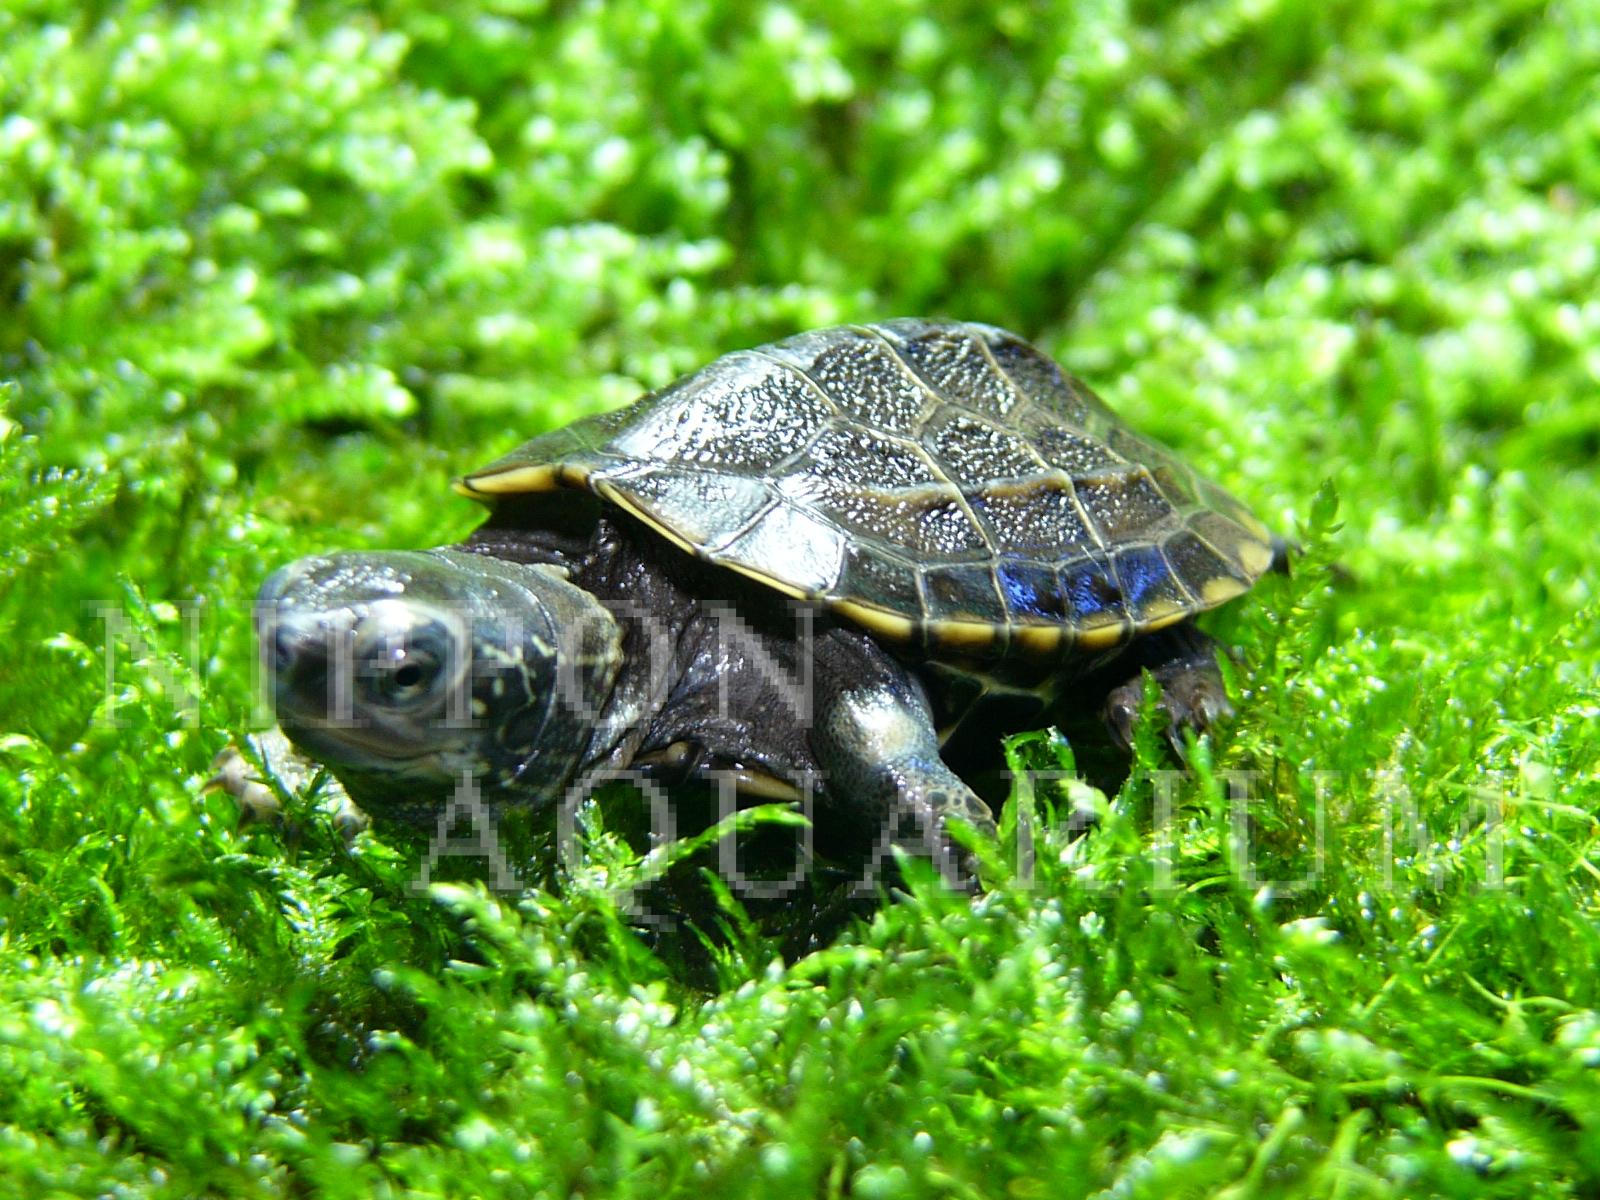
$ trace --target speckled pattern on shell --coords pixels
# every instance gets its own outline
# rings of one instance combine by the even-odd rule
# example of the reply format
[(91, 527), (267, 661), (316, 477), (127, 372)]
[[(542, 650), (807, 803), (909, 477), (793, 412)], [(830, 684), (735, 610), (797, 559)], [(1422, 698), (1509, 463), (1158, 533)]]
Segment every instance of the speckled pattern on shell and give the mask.
[(639, 517), (687, 550), (799, 597), (830, 603), (882, 635), (976, 649), (988, 641), (1038, 650), (1105, 645), (1176, 621), (1244, 592), (1271, 564), (1270, 534), (1240, 503), (1160, 446), (1130, 431), (1093, 393), (1028, 344), (998, 328), (898, 319), (876, 325), (831, 328), (730, 355), (626, 407), (539, 437), (459, 483), (462, 491), (481, 498), (565, 486), (587, 488)]

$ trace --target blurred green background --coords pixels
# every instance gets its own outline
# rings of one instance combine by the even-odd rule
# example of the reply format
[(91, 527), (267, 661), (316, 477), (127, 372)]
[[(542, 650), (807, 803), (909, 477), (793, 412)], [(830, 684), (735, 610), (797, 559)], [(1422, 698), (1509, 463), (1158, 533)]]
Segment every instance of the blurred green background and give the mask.
[[(1600, 1190), (1596, 532), (1600, 498), (1600, 6), (1591, 0), (878, 3), (559, 2), (122, 4), (0, 0), (0, 1190), (10, 1195), (1581, 1196)], [(663, 383), (723, 352), (813, 326), (902, 315), (972, 318), (1015, 328), (1312, 550), (1307, 568), (1220, 619), (1240, 648), (1238, 721), (1198, 750), (1171, 829), (1152, 827), (1148, 744), (1122, 792), (1056, 798), (1101, 815), (1085, 838), (1047, 833), (1034, 887), (1001, 887), (975, 907), (922, 887), (805, 955), (707, 882), (710, 980), (630, 923), (614, 886), (649, 873), (624, 840), (596, 833), (582, 867), (517, 900), (463, 885), (412, 895), (413, 859), (379, 832), (347, 844), (316, 797), (287, 796), (289, 827), (239, 829), (230, 800), (202, 790), (213, 753), (254, 728), (248, 602), (268, 569), (313, 549), (437, 544), (478, 519), (446, 480), (539, 431)], [(1249, 812), (1267, 886), (1240, 870), (1224, 771), (1261, 770), (1273, 787)], [(1039, 738), (1014, 747), (1018, 763), (1059, 765), (1062, 747)]]

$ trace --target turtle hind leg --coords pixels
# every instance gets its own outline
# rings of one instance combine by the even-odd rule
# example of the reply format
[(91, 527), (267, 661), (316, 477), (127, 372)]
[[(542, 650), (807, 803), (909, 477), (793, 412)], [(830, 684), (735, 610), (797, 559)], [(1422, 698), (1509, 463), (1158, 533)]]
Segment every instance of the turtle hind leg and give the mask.
[(1144, 702), (1143, 671), (1149, 670), (1161, 691), (1158, 711), (1166, 717), (1166, 737), (1180, 756), (1184, 755), (1184, 729), (1202, 733), (1232, 711), (1216, 660), (1218, 644), (1188, 621), (1168, 629), (1141, 638), (1108, 669), (1121, 678), (1108, 692), (1103, 703), (1103, 716), (1113, 738), (1125, 749), (1132, 748), (1134, 726)]

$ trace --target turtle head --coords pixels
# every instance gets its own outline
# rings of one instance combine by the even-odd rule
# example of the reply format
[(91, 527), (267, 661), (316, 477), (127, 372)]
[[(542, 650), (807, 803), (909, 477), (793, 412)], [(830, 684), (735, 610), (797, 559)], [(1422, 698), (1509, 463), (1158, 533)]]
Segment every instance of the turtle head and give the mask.
[(282, 729), (299, 748), (328, 767), (359, 803), (375, 815), (428, 821), (467, 775), (477, 781), (487, 802), (534, 801), (554, 795), (588, 755), (598, 712), (603, 707), (621, 662), (619, 629), (608, 610), (553, 566), (523, 564), (450, 549), (415, 552), (346, 553), (302, 559), (272, 574), (259, 593), (255, 614), (262, 658)]

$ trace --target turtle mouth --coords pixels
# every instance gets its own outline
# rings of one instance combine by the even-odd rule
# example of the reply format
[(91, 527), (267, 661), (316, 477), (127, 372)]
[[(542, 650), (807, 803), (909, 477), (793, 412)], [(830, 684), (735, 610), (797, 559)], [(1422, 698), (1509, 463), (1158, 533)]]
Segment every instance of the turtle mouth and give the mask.
[(300, 716), (282, 713), (279, 724), (290, 740), (312, 757), (338, 766), (410, 776), (448, 778), (438, 749), (398, 741), (366, 726), (342, 722), (331, 722), (324, 718)]

